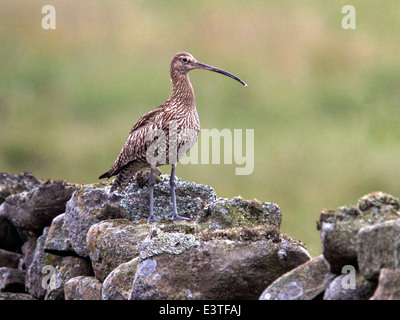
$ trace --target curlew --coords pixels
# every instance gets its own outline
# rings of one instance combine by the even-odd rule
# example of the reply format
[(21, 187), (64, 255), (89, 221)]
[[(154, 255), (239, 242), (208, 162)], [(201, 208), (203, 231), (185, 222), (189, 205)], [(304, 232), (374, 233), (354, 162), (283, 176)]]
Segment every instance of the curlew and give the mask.
[(195, 69), (202, 69), (216, 72), (232, 78), (247, 86), (241, 79), (224, 70), (198, 62), (190, 53), (180, 52), (173, 57), (170, 64), (170, 76), (172, 84), (172, 94), (163, 104), (142, 116), (132, 128), (120, 153), (109, 171), (100, 176), (98, 179), (116, 177), (110, 191), (123, 191), (135, 177), (138, 171), (145, 168), (150, 168), (149, 184), (150, 198), (150, 214), (147, 222), (162, 220), (155, 216), (153, 206), (154, 200), (153, 196), (155, 183), (153, 173), (155, 168), (166, 163), (171, 165), (170, 183), (173, 207), (173, 211), (167, 218), (174, 219), (183, 219), (188, 220), (188, 218), (178, 215), (176, 205), (175, 182), (175, 168), (178, 161), (193, 145), (196, 141), (200, 130), (200, 124), (198, 114), (196, 109), (194, 91), (188, 76), (189, 71)]

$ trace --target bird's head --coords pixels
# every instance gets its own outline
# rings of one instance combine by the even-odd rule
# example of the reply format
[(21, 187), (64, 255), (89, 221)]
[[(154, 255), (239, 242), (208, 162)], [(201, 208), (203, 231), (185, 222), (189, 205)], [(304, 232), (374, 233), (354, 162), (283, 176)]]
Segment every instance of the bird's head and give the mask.
[(234, 75), (224, 70), (208, 65), (202, 63), (197, 61), (192, 55), (186, 52), (179, 52), (172, 58), (171, 63), (171, 74), (174, 72), (178, 72), (182, 74), (187, 74), (190, 70), (195, 69), (202, 69), (220, 73), (236, 80), (242, 84), (247, 87), (247, 84), (240, 79)]

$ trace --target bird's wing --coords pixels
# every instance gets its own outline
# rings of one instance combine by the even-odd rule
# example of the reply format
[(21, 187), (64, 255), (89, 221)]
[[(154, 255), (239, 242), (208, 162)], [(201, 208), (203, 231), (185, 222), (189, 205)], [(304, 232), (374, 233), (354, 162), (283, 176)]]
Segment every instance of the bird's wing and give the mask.
[(147, 125), (155, 121), (156, 116), (160, 114), (161, 113), (163, 109), (163, 105), (160, 105), (160, 106), (153, 110), (148, 112), (139, 119), (133, 127), (130, 132), (130, 134), (135, 131), (139, 129), (139, 128)]
[(98, 178), (109, 178), (117, 174), (128, 165), (135, 161), (139, 161), (142, 162), (146, 161), (146, 153), (147, 149), (151, 142), (148, 140), (148, 136), (153, 129), (156, 125), (156, 117), (163, 111), (162, 105), (157, 108), (147, 113), (141, 117), (133, 127), (130, 132), (122, 148), (118, 157), (109, 171)]

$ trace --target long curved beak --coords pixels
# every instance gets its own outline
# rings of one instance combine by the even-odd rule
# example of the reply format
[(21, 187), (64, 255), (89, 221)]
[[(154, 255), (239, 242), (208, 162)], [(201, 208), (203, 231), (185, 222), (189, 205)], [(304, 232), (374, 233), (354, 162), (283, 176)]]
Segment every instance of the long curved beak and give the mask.
[(247, 87), (247, 84), (241, 80), (241, 79), (230, 73), (224, 70), (208, 65), (196, 61), (195, 63), (194, 61), (194, 67), (197, 69), (202, 69), (211, 71), (219, 73), (229, 77), (239, 82), (246, 87)]

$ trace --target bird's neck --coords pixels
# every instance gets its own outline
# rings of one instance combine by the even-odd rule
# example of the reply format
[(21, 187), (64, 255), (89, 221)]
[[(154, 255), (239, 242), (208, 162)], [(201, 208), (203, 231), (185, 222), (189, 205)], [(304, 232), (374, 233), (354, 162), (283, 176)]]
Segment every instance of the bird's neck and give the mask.
[(190, 81), (187, 73), (183, 74), (179, 72), (171, 72), (172, 89), (172, 93), (170, 99), (175, 101), (180, 104), (182, 104), (189, 108), (191, 107), (195, 107), (195, 98), (193, 88)]

